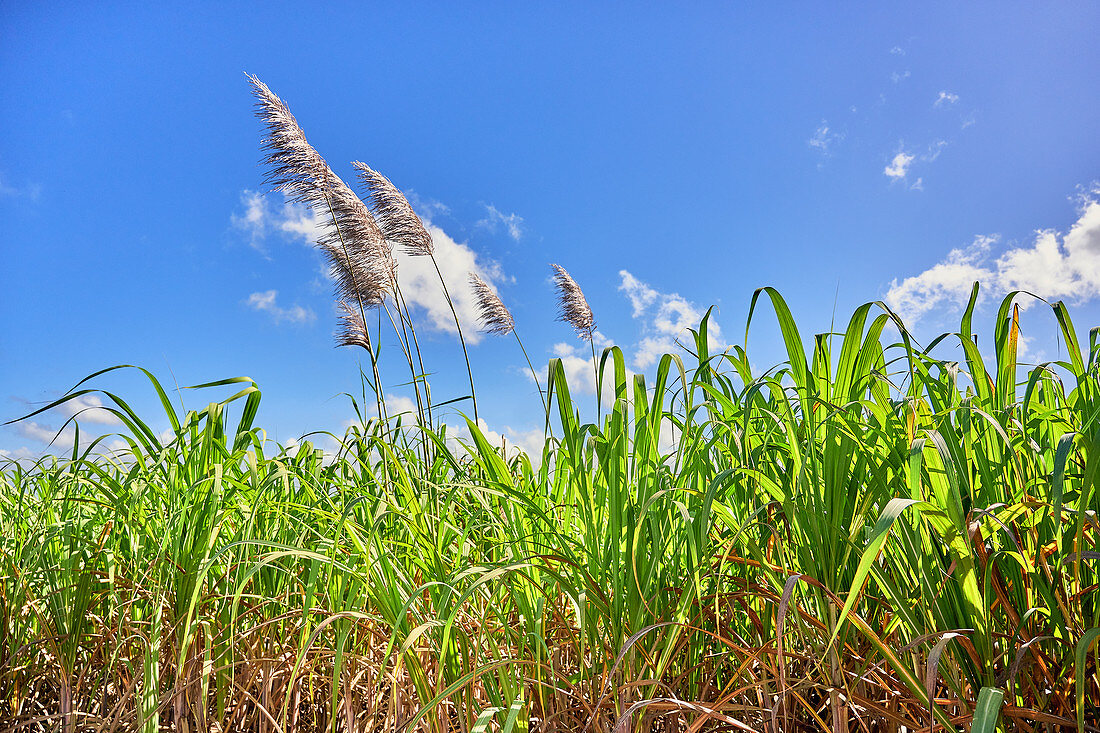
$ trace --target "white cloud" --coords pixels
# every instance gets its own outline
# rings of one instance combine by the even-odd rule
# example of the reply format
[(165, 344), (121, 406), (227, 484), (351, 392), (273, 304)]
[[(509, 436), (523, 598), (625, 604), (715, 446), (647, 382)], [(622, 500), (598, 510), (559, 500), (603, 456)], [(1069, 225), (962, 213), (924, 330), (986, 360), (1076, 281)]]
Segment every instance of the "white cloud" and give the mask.
[[(947, 140), (937, 139), (928, 145), (926, 150), (921, 153), (907, 151), (903, 145), (899, 145), (898, 151), (885, 167), (883, 173), (894, 182), (906, 179), (909, 174), (914, 163), (918, 160), (922, 163), (930, 163), (936, 160), (948, 144)], [(909, 188), (913, 190), (924, 190), (923, 178), (919, 177)]]
[(485, 205), (488, 216), (477, 222), (477, 226), (483, 227), (494, 232), (502, 225), (508, 235), (514, 240), (519, 241), (522, 236), (523, 217), (513, 213), (504, 213), (491, 204)]
[(978, 236), (968, 247), (952, 250), (944, 260), (918, 275), (904, 279), (900, 284), (896, 279), (892, 281), (884, 300), (907, 324), (914, 323), (940, 303), (946, 301), (954, 304), (965, 303), (970, 293), (973, 281), (989, 281), (992, 275), (991, 271), (981, 264), (987, 259), (990, 248), (997, 238)]
[(681, 438), (682, 431), (678, 429), (672, 421), (664, 417), (660, 423), (658, 441), (658, 451), (663, 456), (671, 455), (676, 452)]
[(592, 356), (589, 349), (585, 350), (573, 344), (565, 342), (561, 342), (554, 345), (552, 349), (554, 355), (560, 359), (571, 394), (594, 394), (596, 382)]
[(263, 240), (267, 233), (268, 221), (271, 216), (266, 198), (262, 194), (248, 190), (241, 192), (241, 202), (244, 207), (244, 212), (240, 214), (232, 213), (230, 219), (233, 226), (249, 235), (249, 244), (255, 249), (263, 252)]
[[(481, 431), (491, 445), (504, 447), (509, 454), (517, 448), (522, 449), (531, 457), (534, 463), (539, 463), (544, 439), (543, 428), (516, 429), (506, 425), (499, 432), (491, 428), (485, 418), (479, 418), (477, 423)], [(390, 421), (401, 415), (404, 426), (413, 426), (417, 421), (416, 403), (413, 398), (400, 394), (385, 394), (386, 411)], [(459, 438), (468, 444), (472, 442), (472, 437), (465, 421), (458, 420), (446, 422), (450, 450), (460, 450), (455, 438)], [(369, 405), (366, 413), (371, 416), (377, 416), (377, 406)], [(345, 430), (356, 422), (350, 420), (344, 422), (343, 426)], [(435, 419), (440, 419), (436, 414)]]
[(905, 55), (905, 50), (899, 46), (895, 46), (891, 48), (890, 53), (893, 55)]
[[(435, 245), (435, 259), (446, 282), (467, 343), (476, 344), (483, 338), (478, 329), (476, 302), (467, 282), (469, 272), (473, 272), (494, 286), (504, 277), (498, 263), (482, 259), (465, 243), (459, 243), (426, 217), (432, 213), (446, 212), (445, 205), (413, 197)], [(312, 245), (323, 232), (324, 218), (313, 214), (308, 207), (283, 201), (280, 207), (261, 194), (245, 190), (241, 197), (243, 210), (231, 216), (233, 226), (248, 234), (251, 246), (264, 253), (265, 242), (274, 234)], [(395, 251), (402, 294), (410, 307), (418, 307), (427, 314), (427, 327), (457, 335), (453, 316), (431, 258), (410, 256), (399, 249)], [(247, 301), (248, 306), (268, 313), (278, 322), (306, 323), (315, 320), (314, 311), (298, 306), (283, 308), (276, 304), (277, 290), (251, 293)], [(510, 236), (518, 239), (521, 235), (522, 218), (514, 214), (505, 214), (488, 205), (491, 226), (505, 226)], [(329, 277), (327, 267), (322, 270)]]
[(0, 460), (6, 460), (15, 461), (21, 463), (28, 463), (32, 462), (39, 457), (39, 454), (24, 446), (12, 450), (4, 449), (0, 449)]
[[(991, 249), (1000, 237), (978, 237), (966, 248), (952, 250), (944, 260), (918, 275), (907, 278), (900, 283), (895, 279), (890, 285), (884, 300), (907, 321), (916, 321), (933, 309), (945, 304), (957, 308), (967, 301), (973, 281), (980, 281), (985, 287), (985, 294), (1023, 289), (1046, 299), (1065, 299), (1078, 304), (1100, 297), (1100, 200), (1100, 187), (1095, 187), (1081, 198), (1078, 218), (1065, 234), (1052, 230), (1039, 230), (1030, 244), (1008, 248), (995, 257)], [(1020, 307), (1027, 307), (1031, 302), (1023, 300)]]
[[(88, 425), (116, 426), (121, 424), (121, 420), (103, 407), (101, 398), (93, 394), (86, 394), (69, 400), (45, 414), (54, 414), (63, 418), (64, 428), (58, 428), (30, 420), (24, 420), (14, 423), (12, 427), (22, 438), (49, 446), (52, 452), (70, 451), (75, 441), (77, 428), (74, 423), (80, 423), (81, 444), (86, 444), (100, 435), (97, 431), (86, 429)], [(16, 459), (22, 459), (43, 455), (25, 447), (12, 451), (0, 451), (0, 456)], [(99, 450), (103, 450), (102, 444)]]
[[(417, 418), (417, 410), (415, 400), (405, 395), (397, 394), (385, 394), (385, 409), (387, 416), (391, 419), (401, 416), (404, 423), (409, 424)], [(377, 416), (378, 411), (376, 403), (368, 400), (367, 414), (371, 416)], [(352, 425), (354, 421), (345, 421), (343, 427), (346, 429)]]
[(310, 246), (314, 245), (324, 234), (325, 221), (324, 217), (316, 214), (306, 206), (290, 203), (285, 203), (281, 212), (281, 216), (275, 221), (279, 231)]
[(933, 103), (933, 107), (941, 107), (955, 104), (959, 99), (959, 95), (946, 91), (940, 91), (938, 97)]
[(639, 318), (649, 306), (653, 304), (659, 295), (657, 291), (640, 281), (627, 271), (620, 271), (621, 283), (619, 289), (626, 293), (632, 304), (632, 317)]
[(68, 417), (75, 417), (82, 423), (91, 423), (107, 425), (116, 425), (121, 424), (121, 420), (114, 414), (103, 408), (103, 404), (100, 398), (92, 393), (69, 400), (58, 408)]
[[(457, 242), (439, 227), (428, 222), (427, 227), (435, 245), (435, 259), (446, 282), (467, 343), (474, 344), (479, 343), (483, 335), (478, 331), (476, 302), (472, 290), (467, 286), (468, 272), (473, 272), (492, 285), (504, 278), (498, 263), (482, 259), (466, 244)], [(417, 306), (426, 312), (429, 326), (440, 331), (457, 334), (454, 319), (431, 259), (425, 256), (413, 257), (399, 251), (397, 256), (399, 280), (403, 296), (410, 306)]]
[(823, 156), (828, 157), (834, 144), (843, 139), (843, 134), (831, 129), (827, 121), (822, 119), (821, 124), (817, 127), (812, 137), (806, 142), (810, 147), (818, 152)]
[(75, 442), (76, 427), (70, 423), (60, 430), (32, 421), (21, 421), (14, 424), (15, 431), (26, 439), (46, 444), (52, 444), (51, 447), (61, 450), (70, 450)]
[(286, 322), (300, 324), (312, 323), (316, 318), (316, 314), (310, 309), (297, 305), (286, 308), (279, 306), (276, 301), (278, 290), (270, 290), (262, 292), (253, 292), (246, 301), (247, 306), (257, 311), (268, 313), (276, 324)]
[(915, 158), (915, 156), (902, 150), (896, 154), (890, 163), (884, 168), (884, 174), (892, 179), (897, 180), (905, 177), (911, 164)]
[(1082, 302), (1100, 296), (1100, 202), (1092, 198), (1084, 204), (1078, 219), (1064, 236), (1053, 230), (1038, 231), (1031, 246), (1011, 249), (998, 258), (996, 265), (1003, 289), (1029, 290), (1045, 298), (1064, 298), (1076, 302)]
[(896, 71), (891, 74), (891, 81), (895, 84), (899, 83), (905, 79), (909, 78), (911, 74), (909, 70), (906, 70), (902, 72), (896, 72)]
[(266, 254), (265, 242), (272, 233), (278, 233), (288, 239), (301, 241), (308, 245), (313, 245), (322, 234), (324, 222), (323, 217), (317, 216), (306, 206), (289, 202), (283, 195), (281, 205), (275, 205), (265, 194), (245, 189), (241, 194), (242, 213), (232, 213), (230, 219), (233, 227), (248, 235), (250, 246), (262, 253)]
[[(21, 421), (13, 425), (16, 432), (23, 438), (41, 444), (41, 448), (36, 450), (25, 446), (12, 450), (0, 449), (0, 457), (21, 462), (30, 462), (46, 456), (63, 456), (71, 452), (76, 438), (76, 425), (70, 421), (61, 429), (31, 421)], [(81, 453), (95, 441), (99, 440), (92, 452), (92, 456), (113, 456), (130, 451), (130, 445), (119, 436), (109, 440), (110, 435), (91, 430), (83, 430), (84, 416), (100, 412), (93, 403), (91, 410), (76, 418), (81, 424), (80, 437)], [(164, 429), (156, 435), (161, 444), (169, 444), (176, 436), (170, 429)], [(120, 422), (107, 412), (106, 414), (113, 419), (110, 423), (105, 420), (89, 421), (112, 424)], [(60, 407), (56, 409), (67, 414), (74, 411)], [(92, 402), (99, 403), (93, 396)], [(79, 404), (83, 397), (75, 401)]]
[[(480, 260), (469, 244), (455, 242), (448, 233), (428, 222), (427, 227), (436, 248), (436, 261), (450, 292), (455, 311), (458, 315), (466, 343), (481, 342), (482, 333), (477, 330), (477, 306), (473, 292), (466, 284), (468, 273), (474, 272), (489, 284), (495, 284), (504, 277), (497, 263)], [(458, 333), (454, 327), (454, 317), (443, 293), (435, 267), (427, 256), (410, 256), (401, 251), (397, 253), (397, 273), (406, 303), (410, 306), (417, 306), (426, 311), (429, 327), (449, 333)]]
[[(603, 349), (613, 343), (598, 331), (594, 334), (595, 362), (593, 358), (593, 349), (584, 342), (577, 344), (565, 342), (559, 342), (552, 347), (553, 354), (560, 359), (571, 395), (583, 394), (592, 395), (596, 393), (596, 369)], [(613, 401), (615, 393), (614, 372), (609, 368), (603, 373), (602, 402), (609, 406)], [(627, 367), (626, 376), (628, 382), (632, 380), (634, 373)], [(529, 371), (526, 377), (533, 379)]]
[[(1022, 359), (1031, 355), (1031, 345), (1034, 341), (1034, 337), (1030, 337), (1020, 333), (1018, 334), (1017, 349), (1017, 357)], [(1041, 351), (1035, 356), (1040, 357), (1036, 361), (1045, 361), (1041, 357), (1043, 352)]]
[[(505, 425), (500, 432), (494, 431), (483, 417), (477, 421), (478, 428), (491, 446), (502, 448), (506, 456), (510, 457), (520, 450), (527, 454), (533, 464), (538, 465), (541, 461), (542, 450), (545, 439), (543, 428), (533, 428), (529, 430), (517, 430)], [(448, 425), (448, 435), (453, 438), (458, 438), (468, 444), (472, 443), (472, 437), (466, 423), (459, 425)]]
[[(618, 289), (625, 293), (632, 303), (634, 318), (643, 322), (643, 337), (637, 345), (633, 358), (633, 365), (638, 369), (643, 370), (657, 363), (662, 355), (677, 351), (677, 341), (686, 339), (689, 346), (691, 337), (687, 329), (697, 328), (706, 310), (675, 293), (664, 293), (657, 291), (639, 280), (626, 270), (620, 270), (621, 283)], [(713, 319), (708, 325), (708, 341), (713, 348), (721, 344), (721, 328)]]

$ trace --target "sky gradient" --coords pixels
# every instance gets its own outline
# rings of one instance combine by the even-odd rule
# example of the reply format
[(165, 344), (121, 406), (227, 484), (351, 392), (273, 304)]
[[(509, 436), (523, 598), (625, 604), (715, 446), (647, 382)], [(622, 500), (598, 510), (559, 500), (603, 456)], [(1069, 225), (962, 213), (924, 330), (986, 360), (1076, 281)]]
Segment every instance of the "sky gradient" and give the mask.
[[(359, 393), (358, 353), (332, 346), (337, 325), (330, 284), (309, 241), (316, 224), (311, 214), (263, 191), (257, 122), (245, 73), (256, 74), (289, 104), (313, 145), (350, 182), (353, 160), (364, 160), (404, 190), (430, 226), (462, 315), (472, 314), (464, 273), (474, 269), (499, 290), (537, 367), (561, 355), (580, 390), (591, 389), (587, 347), (556, 319), (549, 263), (560, 263), (580, 282), (595, 312), (600, 342), (620, 344), (632, 369), (642, 372), (713, 304), (718, 344), (743, 343), (749, 299), (758, 286), (772, 285), (785, 295), (808, 343), (863, 302), (884, 299), (924, 338), (955, 328), (973, 279), (984, 282), (979, 331), (990, 342), (990, 321), (1004, 292), (1018, 287), (1067, 302), (1082, 336), (1100, 321), (1100, 99), (1098, 92), (1100, 5), (1092, 3), (827, 6), (703, 3), (690, 6), (562, 3), (551, 6), (347, 3), (318, 11), (287, 3), (194, 4), (177, 11), (140, 3), (4, 2), (0, 7), (0, 237), (5, 273), (0, 295), (0, 422), (31, 412), (98, 368), (137, 363), (178, 386), (249, 375), (265, 393), (258, 422), (281, 442), (315, 430), (341, 431), (353, 414), (344, 392)], [(514, 341), (473, 335), (470, 348), (483, 416), (491, 428), (527, 445), (539, 431), (539, 400)], [(423, 260), (401, 262), (437, 401), (463, 395), (465, 368), (442, 301)], [(0, 453), (16, 457), (38, 456), (72, 411), (55, 410), (0, 430)], [(1054, 360), (1059, 354), (1050, 313), (1030, 307), (1024, 314), (1025, 360)], [(761, 369), (782, 360), (774, 320), (765, 314), (753, 326), (748, 352)], [(135, 374), (119, 374), (99, 383), (124, 395), (161, 427), (152, 393)], [(393, 347), (383, 356), (387, 391), (399, 403), (408, 375)], [(108, 416), (91, 411), (80, 422), (92, 434), (115, 430)], [(183, 392), (184, 402), (200, 408), (215, 396)]]

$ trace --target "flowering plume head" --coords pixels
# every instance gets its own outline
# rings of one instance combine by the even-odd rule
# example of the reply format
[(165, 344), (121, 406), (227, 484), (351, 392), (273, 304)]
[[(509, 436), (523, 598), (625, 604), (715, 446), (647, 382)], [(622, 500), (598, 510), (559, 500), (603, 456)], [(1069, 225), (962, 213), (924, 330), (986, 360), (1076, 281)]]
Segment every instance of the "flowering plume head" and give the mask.
[(341, 327), (337, 334), (337, 344), (343, 346), (358, 346), (365, 349), (370, 350), (370, 341), (365, 322), (357, 304), (352, 304), (342, 298), (338, 303), (342, 312), (339, 316)]
[(375, 218), (385, 239), (401, 246), (407, 254), (414, 256), (433, 255), (434, 247), (431, 237), (420, 218), (416, 214), (406, 198), (390, 180), (364, 163), (356, 161), (352, 164), (358, 171), (361, 184), (366, 193)]
[(592, 311), (581, 289), (565, 269), (555, 263), (551, 265), (555, 273), (554, 277), (555, 285), (558, 291), (559, 319), (570, 324), (581, 338), (591, 342), (594, 334), (595, 324)]
[(510, 312), (490, 286), (486, 283), (475, 273), (469, 273), (469, 280), (475, 295), (480, 323), (483, 331), (491, 334), (506, 335), (514, 331), (514, 320)]
[(327, 259), (334, 277), (338, 297), (363, 309), (380, 305), (393, 288), (396, 269), (386, 238), (365, 204), (331, 169), (319, 153), (310, 145), (288, 106), (255, 76), (249, 76), (257, 102), (256, 113), (267, 129), (261, 146), (265, 153), (263, 162), (267, 168), (265, 182), (273, 190), (282, 191), (289, 201), (308, 205), (323, 221), (323, 230), (316, 243)]

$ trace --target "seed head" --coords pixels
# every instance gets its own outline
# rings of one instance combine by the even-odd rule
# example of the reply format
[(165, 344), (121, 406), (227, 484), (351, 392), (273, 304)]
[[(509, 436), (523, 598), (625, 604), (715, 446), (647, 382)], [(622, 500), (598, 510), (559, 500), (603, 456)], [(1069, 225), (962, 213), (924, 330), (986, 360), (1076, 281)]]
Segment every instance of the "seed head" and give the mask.
[(249, 76), (257, 102), (256, 113), (267, 129), (261, 146), (266, 154), (263, 162), (267, 168), (265, 182), (273, 190), (282, 191), (288, 200), (308, 205), (325, 223), (316, 243), (328, 260), (336, 285), (337, 297), (365, 308), (379, 306), (393, 289), (397, 269), (384, 235), (366, 205), (331, 169), (319, 153), (312, 147), (286, 104), (255, 76)]
[(416, 214), (406, 198), (390, 180), (364, 163), (356, 161), (352, 164), (358, 171), (362, 188), (367, 196), (375, 218), (386, 240), (401, 246), (407, 254), (414, 256), (432, 255), (434, 250), (432, 239), (421, 220)]
[(506, 335), (514, 331), (514, 320), (511, 314), (499, 297), (477, 274), (471, 272), (468, 277), (474, 292), (477, 304), (478, 314), (482, 329), (486, 333), (501, 335)]
[(592, 342), (595, 324), (592, 311), (581, 289), (565, 269), (556, 264), (552, 264), (555, 284), (558, 291), (558, 302), (560, 310), (559, 320), (569, 323), (576, 331), (580, 338)]

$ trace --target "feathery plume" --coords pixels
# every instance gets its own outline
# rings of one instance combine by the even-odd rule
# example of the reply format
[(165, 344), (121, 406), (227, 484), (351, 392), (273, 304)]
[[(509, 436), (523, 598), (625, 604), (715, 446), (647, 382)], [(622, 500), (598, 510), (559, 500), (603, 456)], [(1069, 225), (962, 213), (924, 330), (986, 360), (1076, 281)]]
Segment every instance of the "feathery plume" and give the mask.
[(482, 330), (487, 333), (499, 335), (506, 335), (514, 331), (514, 320), (510, 312), (490, 286), (486, 283), (476, 274), (471, 272), (469, 276), (469, 281), (474, 291), (478, 312), (478, 316), (481, 323)]
[(550, 265), (555, 272), (554, 279), (558, 292), (558, 302), (560, 310), (559, 320), (569, 323), (577, 332), (580, 338), (592, 342), (595, 328), (594, 316), (581, 289), (565, 269), (556, 264)]
[(346, 300), (341, 299), (338, 304), (342, 312), (339, 317), (341, 325), (340, 330), (337, 334), (337, 343), (341, 346), (358, 346), (370, 351), (371, 345), (365, 322), (359, 308), (351, 304)]
[(355, 160), (352, 165), (359, 171), (358, 175), (369, 201), (374, 216), (386, 240), (400, 245), (407, 254), (414, 256), (431, 256), (434, 251), (434, 246), (430, 235), (406, 198), (390, 180), (364, 163)]
[(387, 294), (393, 291), (396, 278), (396, 263), (382, 233), (364, 203), (337, 176), (332, 176), (339, 184), (332, 187), (324, 205), (329, 213), (328, 224), (317, 243), (324, 253), (334, 276), (339, 297), (354, 301), (361, 300), (364, 308), (380, 306)]
[(335, 280), (338, 297), (361, 304), (364, 308), (380, 305), (388, 292), (392, 290), (396, 267), (382, 231), (364, 203), (331, 169), (323, 158), (308, 142), (303, 131), (286, 104), (256, 77), (249, 75), (257, 103), (256, 114), (268, 129), (261, 146), (266, 153), (263, 163), (268, 167), (264, 182), (273, 190), (283, 191), (289, 201), (306, 204), (324, 219), (324, 232), (316, 241), (329, 263)]
[(254, 75), (248, 75), (257, 101), (255, 113), (267, 128), (267, 135), (261, 140), (261, 149), (267, 152), (263, 162), (268, 168), (263, 181), (272, 189), (284, 192), (289, 200), (313, 206), (319, 200), (318, 192), (327, 187), (329, 168), (323, 159), (307, 141), (303, 131), (285, 103)]

